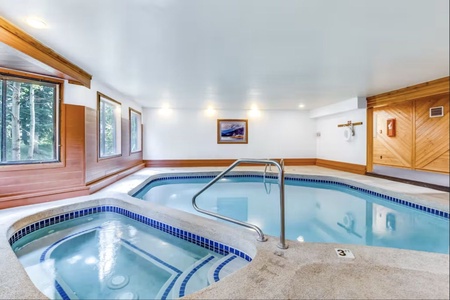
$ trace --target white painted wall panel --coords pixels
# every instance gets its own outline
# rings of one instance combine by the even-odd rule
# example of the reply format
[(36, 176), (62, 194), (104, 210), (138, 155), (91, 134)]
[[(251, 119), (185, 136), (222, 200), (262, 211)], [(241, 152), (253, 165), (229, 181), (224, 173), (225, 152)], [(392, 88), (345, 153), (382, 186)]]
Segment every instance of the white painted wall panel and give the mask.
[(67, 104), (80, 105), (88, 107), (93, 109), (97, 109), (97, 91), (121, 103), (122, 105), (122, 118), (129, 119), (129, 112), (128, 108), (130, 107), (138, 111), (142, 112), (142, 107), (124, 95), (106, 86), (99, 83), (94, 80), (92, 80), (90, 89), (79, 85), (70, 84), (66, 83), (64, 87), (64, 103)]
[[(318, 118), (314, 119), (317, 121), (317, 132), (320, 132), (320, 137), (317, 137), (317, 158), (342, 162), (364, 165), (366, 164), (366, 141), (367, 137), (366, 130), (366, 109), (357, 109), (355, 110), (349, 111)], [(363, 125), (355, 126), (355, 134), (350, 141), (346, 141), (344, 137), (344, 127), (337, 127), (337, 125), (346, 123), (350, 120), (353, 122), (363, 122)]]
[[(309, 118), (308, 112), (280, 110), (272, 110), (262, 111), (258, 118), (248, 118), (246, 110), (228, 110), (218, 111), (215, 117), (208, 117), (203, 110), (173, 110), (167, 115), (162, 115), (159, 110), (146, 108), (144, 112), (144, 159), (212, 159), (257, 158), (314, 158), (316, 154), (316, 121)], [(249, 144), (217, 144), (217, 119), (248, 119)]]

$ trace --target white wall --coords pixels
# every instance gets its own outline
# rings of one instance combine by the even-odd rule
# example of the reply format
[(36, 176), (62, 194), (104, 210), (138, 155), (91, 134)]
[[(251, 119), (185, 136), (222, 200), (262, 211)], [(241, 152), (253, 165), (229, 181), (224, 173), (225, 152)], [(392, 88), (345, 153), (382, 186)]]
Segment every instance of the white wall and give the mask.
[[(215, 116), (207, 116), (204, 110), (171, 110), (169, 114), (164, 115), (157, 109), (144, 108), (144, 159), (226, 159), (249, 158), (316, 158), (316, 121), (310, 118), (307, 112), (280, 110), (265, 110), (260, 112), (260, 116), (252, 118), (247, 116), (247, 110), (219, 110)], [(248, 119), (248, 144), (217, 144), (217, 119)]]
[(121, 103), (122, 113), (122, 118), (129, 119), (129, 112), (128, 108), (130, 107), (138, 111), (142, 112), (142, 107), (124, 95), (102, 84), (92, 80), (90, 89), (79, 85), (70, 84), (66, 83), (64, 87), (64, 103), (67, 104), (80, 105), (88, 107), (93, 109), (97, 109), (97, 91)]
[[(317, 158), (336, 161), (351, 163), (355, 164), (366, 165), (366, 113), (366, 109), (355, 109), (353, 110), (326, 116), (314, 119), (317, 121), (317, 132), (320, 132), (320, 137), (317, 137)], [(363, 125), (355, 126), (355, 135), (348, 141), (345, 140), (344, 135), (344, 127), (337, 127), (337, 125), (347, 123), (349, 120), (353, 122), (363, 122)]]

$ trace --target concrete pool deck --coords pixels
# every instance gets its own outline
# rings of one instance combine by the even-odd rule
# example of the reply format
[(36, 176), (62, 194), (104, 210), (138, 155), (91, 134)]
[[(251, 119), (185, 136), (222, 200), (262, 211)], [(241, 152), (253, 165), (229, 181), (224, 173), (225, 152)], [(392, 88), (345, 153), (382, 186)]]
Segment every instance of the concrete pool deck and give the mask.
[[(269, 236), (269, 240), (264, 243), (257, 242), (255, 233), (250, 231), (146, 202), (130, 197), (127, 193), (152, 175), (163, 173), (186, 173), (216, 171), (221, 171), (225, 168), (147, 168), (133, 174), (90, 196), (74, 198), (46, 203), (0, 210), (0, 299), (41, 299), (45, 297), (33, 284), (12, 250), (7, 241), (9, 228), (13, 225), (18, 229), (22, 225), (64, 211), (68, 211), (97, 204), (114, 202), (140, 213), (205, 237), (214, 239), (233, 246), (246, 252), (252, 256), (253, 260), (249, 265), (218, 282), (202, 290), (184, 297), (188, 299), (316, 299), (320, 298), (339, 299), (449, 299), (449, 255), (398, 249), (352, 245), (316, 243), (301, 243), (290, 241), (288, 250), (277, 249), (278, 238)], [(386, 192), (393, 196), (449, 212), (449, 193), (368, 176), (358, 175), (314, 166), (294, 167), (286, 166), (286, 174), (302, 174), (316, 176), (332, 176), (344, 181), (370, 186), (372, 190)], [(339, 258), (335, 252), (335, 248), (352, 249), (355, 259)], [(236, 170), (253, 171), (263, 171), (262, 167), (240, 167)]]

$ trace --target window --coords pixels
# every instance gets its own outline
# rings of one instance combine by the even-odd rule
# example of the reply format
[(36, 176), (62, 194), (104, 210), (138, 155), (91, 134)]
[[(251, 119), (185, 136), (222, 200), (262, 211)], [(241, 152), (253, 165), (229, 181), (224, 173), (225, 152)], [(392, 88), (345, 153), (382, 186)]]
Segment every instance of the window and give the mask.
[(54, 83), (0, 75), (0, 159), (0, 164), (27, 164), (59, 161), (59, 123), (58, 90), (59, 84)]
[(118, 102), (98, 92), (98, 96), (99, 132), (99, 158), (107, 158), (121, 155), (121, 104)]
[(141, 113), (136, 111), (129, 107), (130, 134), (130, 153), (133, 153), (142, 151), (142, 142), (141, 117)]

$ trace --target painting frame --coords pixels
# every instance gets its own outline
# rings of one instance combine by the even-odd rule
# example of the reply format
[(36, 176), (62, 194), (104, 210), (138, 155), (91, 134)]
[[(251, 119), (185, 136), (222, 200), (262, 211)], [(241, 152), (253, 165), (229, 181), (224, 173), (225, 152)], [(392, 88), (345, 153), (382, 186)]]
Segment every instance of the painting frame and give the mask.
[(217, 144), (248, 144), (248, 119), (217, 119)]

